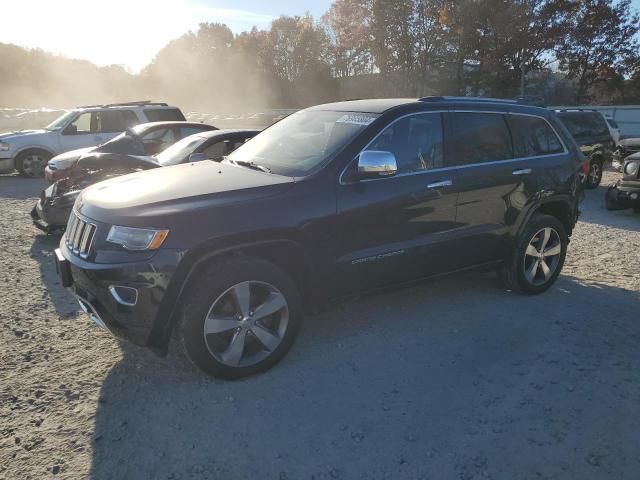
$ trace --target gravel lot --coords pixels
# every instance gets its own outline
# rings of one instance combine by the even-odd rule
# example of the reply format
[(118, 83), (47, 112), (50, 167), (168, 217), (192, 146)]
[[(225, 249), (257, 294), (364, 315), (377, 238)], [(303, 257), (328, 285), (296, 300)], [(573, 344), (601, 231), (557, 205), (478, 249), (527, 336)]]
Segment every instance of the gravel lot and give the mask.
[[(563, 274), (553, 288), (543, 296), (525, 297), (506, 292), (493, 274), (469, 274), (426, 283), (407, 290), (368, 296), (337, 305), (324, 315), (308, 318), (296, 345), (280, 365), (267, 374), (235, 382), (219, 382), (119, 342), (90, 323), (57, 281), (51, 258), (58, 240), (38, 234), (28, 215), (43, 182), (0, 175), (0, 285), (0, 479), (78, 478), (356, 479), (639, 479), (640, 467), (640, 216), (629, 212), (608, 212), (603, 208), (604, 187), (586, 194), (582, 218), (574, 233)], [(606, 185), (616, 174), (606, 173)]]

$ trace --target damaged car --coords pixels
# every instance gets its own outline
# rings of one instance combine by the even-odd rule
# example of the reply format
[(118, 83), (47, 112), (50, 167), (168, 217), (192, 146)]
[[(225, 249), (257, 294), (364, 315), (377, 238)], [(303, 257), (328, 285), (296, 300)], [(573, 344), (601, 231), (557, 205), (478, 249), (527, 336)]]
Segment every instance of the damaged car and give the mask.
[(196, 161), (209, 160), (219, 161), (257, 134), (261, 130), (249, 129), (247, 130), (211, 130), (191, 135), (175, 143), (155, 156), (131, 155), (116, 153), (99, 153), (81, 158), (77, 162), (70, 175), (55, 182), (43, 191), (38, 201), (31, 211), (31, 216), (35, 226), (47, 233), (64, 229), (75, 201), (81, 190), (95, 183), (111, 178), (135, 172)]
[(623, 165), (627, 157), (636, 153), (640, 152), (640, 138), (625, 138), (627, 139), (620, 140), (616, 149), (613, 154), (612, 165), (618, 172), (623, 172)]
[(68, 151), (53, 158), (48, 162), (45, 171), (45, 177), (50, 184), (68, 176), (80, 158), (85, 158), (100, 154), (129, 155), (154, 155), (159, 153), (181, 139), (194, 134), (206, 131), (217, 130), (214, 126), (201, 123), (181, 121), (159, 121), (140, 124), (127, 130), (101, 145)]
[(636, 213), (640, 213), (640, 152), (627, 157), (623, 162), (622, 171), (623, 175), (622, 178), (608, 188), (605, 198), (605, 205), (608, 210), (622, 210), (632, 208)]

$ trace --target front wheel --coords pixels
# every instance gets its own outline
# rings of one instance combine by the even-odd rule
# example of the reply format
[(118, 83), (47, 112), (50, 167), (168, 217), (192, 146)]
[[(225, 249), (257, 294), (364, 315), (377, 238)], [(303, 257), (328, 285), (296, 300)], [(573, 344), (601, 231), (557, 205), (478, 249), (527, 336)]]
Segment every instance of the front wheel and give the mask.
[(587, 189), (593, 189), (597, 188), (600, 184), (602, 179), (603, 171), (603, 166), (601, 161), (597, 160), (592, 160), (589, 168), (589, 172), (586, 178), (585, 187)]
[(200, 274), (186, 302), (177, 337), (181, 341), (188, 358), (200, 369), (216, 378), (235, 379), (267, 370), (276, 364), (287, 352), (291, 346), (299, 328), (301, 313), (299, 296), (295, 285), (287, 274), (271, 263), (256, 258), (236, 259), (214, 264)]
[(526, 294), (535, 294), (545, 292), (556, 280), (564, 263), (568, 242), (568, 238), (564, 226), (556, 217), (542, 214), (535, 214), (515, 243), (514, 249), (502, 270), (501, 275), (509, 289)]
[(43, 151), (37, 150), (32, 150), (21, 153), (16, 157), (15, 168), (23, 177), (32, 178), (44, 176), (45, 168), (49, 159), (51, 158), (51, 155)]

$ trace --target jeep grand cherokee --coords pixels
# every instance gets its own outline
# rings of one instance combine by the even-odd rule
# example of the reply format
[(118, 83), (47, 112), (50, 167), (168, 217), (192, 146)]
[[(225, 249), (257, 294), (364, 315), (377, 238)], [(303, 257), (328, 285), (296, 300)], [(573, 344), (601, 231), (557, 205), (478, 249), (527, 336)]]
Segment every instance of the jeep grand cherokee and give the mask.
[(582, 185), (579, 173), (584, 159), (572, 137), (551, 111), (507, 101), (431, 96), (420, 100), (394, 99), (349, 101), (312, 107), (289, 116), (244, 144), (221, 163), (205, 161), (132, 174), (93, 185), (79, 195), (56, 257), (60, 277), (93, 320), (116, 335), (164, 354), (171, 338), (175, 338), (195, 365), (215, 377), (236, 378), (268, 369), (286, 354), (299, 328), (303, 312), (312, 311), (328, 299), (456, 271), (489, 267), (499, 270), (509, 289), (528, 294), (542, 293), (554, 283), (563, 266), (568, 240), (576, 221)]

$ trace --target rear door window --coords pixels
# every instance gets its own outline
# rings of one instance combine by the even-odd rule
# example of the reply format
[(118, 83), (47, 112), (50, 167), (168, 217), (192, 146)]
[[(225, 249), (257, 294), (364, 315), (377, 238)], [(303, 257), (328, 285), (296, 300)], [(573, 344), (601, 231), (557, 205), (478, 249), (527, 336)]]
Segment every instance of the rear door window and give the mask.
[(139, 123), (137, 116), (132, 110), (106, 110), (98, 112), (100, 132), (109, 133), (122, 132), (129, 128), (134, 126)]
[(148, 108), (143, 110), (144, 114), (148, 118), (149, 122), (164, 121), (184, 121), (186, 120), (184, 116), (180, 110), (176, 108)]
[(512, 114), (507, 117), (512, 134), (514, 147), (515, 158), (545, 155), (560, 153), (564, 151), (562, 144), (553, 130), (543, 118), (532, 116)]
[(513, 158), (511, 137), (503, 114), (495, 113), (456, 112), (451, 114), (451, 131), (450, 140), (452, 155), (452, 163), (456, 165), (462, 165), (504, 160)]

